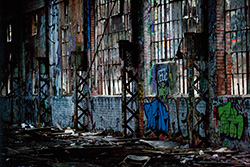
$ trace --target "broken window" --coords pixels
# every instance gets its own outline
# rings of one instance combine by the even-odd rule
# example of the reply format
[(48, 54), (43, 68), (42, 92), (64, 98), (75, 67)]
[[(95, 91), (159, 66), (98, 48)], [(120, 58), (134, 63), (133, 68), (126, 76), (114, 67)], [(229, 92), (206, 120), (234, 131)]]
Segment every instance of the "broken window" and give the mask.
[(12, 55), (10, 52), (9, 57), (8, 61), (9, 59), (8, 64), (8, 73), (7, 71), (8, 75), (7, 84), (6, 95), (9, 95), (11, 92), (11, 67)]
[(250, 66), (249, 62), (249, 54), (250, 46), (249, 41), (250, 33), (249, 29), (250, 23), (250, 0), (225, 0), (225, 59), (225, 67), (227, 90), (227, 94), (238, 95), (250, 94), (249, 86), (250, 82), (249, 71)]
[[(153, 69), (154, 64), (166, 61), (174, 60), (177, 64), (178, 68), (177, 72), (179, 85), (179, 92), (186, 94), (187, 92), (187, 62), (185, 57), (186, 53), (184, 41), (184, 33), (189, 32), (197, 32), (201, 31), (201, 6), (200, 1), (196, 0), (177, 0), (173, 1), (169, 0), (154, 0), (150, 2), (151, 10), (151, 15), (149, 23), (150, 27), (149, 26), (151, 53), (151, 64)], [(153, 78), (154, 74), (151, 74)]]
[(39, 65), (37, 59), (34, 59), (33, 61), (34, 63), (32, 69), (33, 67), (32, 72), (32, 94), (34, 95), (38, 95), (39, 83), (39, 73), (38, 68), (39, 70)]
[(68, 4), (65, 4), (64, 7), (64, 15), (65, 13), (64, 18), (66, 20), (64, 20), (67, 25), (68, 21)]
[(73, 46), (73, 40), (70, 40), (70, 34), (68, 22), (69, 9), (68, 8), (68, 4), (65, 4), (64, 7), (64, 16), (63, 25), (61, 29), (61, 41), (62, 41), (61, 45), (62, 49), (61, 56), (61, 76), (62, 74), (61, 81), (61, 87), (62, 95), (67, 95), (65, 96), (72, 95), (73, 85), (74, 84), (73, 79), (73, 69), (71, 63), (71, 53), (69, 53), (70, 49), (70, 46)]
[(37, 35), (38, 25), (38, 14), (36, 14), (32, 16), (32, 35)]
[(69, 44), (68, 29), (69, 28), (65, 27), (62, 30), (62, 58), (61, 63), (62, 63), (61, 67), (62, 77), (62, 94), (65, 95), (70, 95), (72, 90), (72, 85), (73, 83), (71, 81), (72, 70), (71, 69), (69, 53)]
[(10, 23), (7, 28), (7, 42), (11, 42), (12, 40), (12, 26)]
[[(97, 12), (95, 28), (96, 39), (97, 39), (95, 44), (98, 54), (98, 58), (96, 59), (95, 66), (96, 71), (95, 76), (95, 82), (98, 89), (98, 93), (104, 95), (112, 95), (121, 94), (121, 61), (119, 55), (119, 46), (118, 44), (119, 40), (131, 40), (131, 31), (130, 0), (96, 0), (96, 10)], [(97, 48), (98, 44), (100, 46)]]

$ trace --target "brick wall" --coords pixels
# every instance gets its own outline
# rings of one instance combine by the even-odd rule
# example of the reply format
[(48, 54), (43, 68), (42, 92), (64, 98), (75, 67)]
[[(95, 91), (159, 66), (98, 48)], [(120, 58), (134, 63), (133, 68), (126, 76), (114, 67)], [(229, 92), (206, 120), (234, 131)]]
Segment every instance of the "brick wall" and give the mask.
[(217, 64), (217, 95), (224, 95), (226, 90), (225, 85), (225, 73), (224, 66), (225, 68), (224, 59), (224, 12), (223, 14), (224, 6), (224, 1), (222, 0), (217, 0), (216, 13), (217, 11), (216, 22), (217, 41), (216, 46)]

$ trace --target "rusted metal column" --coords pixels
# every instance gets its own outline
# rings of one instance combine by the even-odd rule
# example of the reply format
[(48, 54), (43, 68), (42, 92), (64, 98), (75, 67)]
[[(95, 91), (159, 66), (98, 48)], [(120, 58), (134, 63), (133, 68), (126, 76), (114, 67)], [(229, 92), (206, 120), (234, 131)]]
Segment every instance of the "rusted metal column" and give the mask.
[(187, 78), (188, 78), (187, 82), (188, 90), (188, 108), (189, 110), (187, 119), (188, 121), (189, 139), (189, 145), (192, 147), (194, 143), (194, 138), (193, 134), (194, 126), (194, 115), (195, 111), (194, 86), (194, 60), (195, 56), (193, 52), (194, 47), (193, 43), (194, 39), (194, 33), (187, 33), (186, 32), (185, 37), (187, 44), (186, 43), (187, 48), (187, 53), (188, 71)]
[(123, 137), (127, 138), (127, 125), (126, 120), (127, 122), (126, 113), (126, 93), (127, 95), (126, 88), (126, 65), (125, 65), (126, 63), (123, 58), (123, 57), (126, 53), (124, 47), (124, 42), (120, 41), (119, 42), (119, 54), (122, 59), (121, 62), (122, 74), (121, 72), (122, 82), (122, 129)]
[(45, 6), (45, 47), (46, 45), (45, 56), (43, 57), (38, 57), (37, 59), (39, 63), (39, 81), (38, 98), (39, 96), (38, 104), (37, 123), (37, 127), (41, 127), (41, 125), (43, 122), (45, 126), (51, 125), (52, 123), (52, 118), (50, 102), (50, 86), (49, 63), (49, 20), (48, 14), (49, 16), (49, 2), (48, 0), (44, 0)]
[(143, 124), (143, 100), (142, 98), (144, 97), (143, 92), (143, 85), (142, 81), (143, 71), (143, 53), (144, 33), (144, 25), (143, 27), (144, 22), (143, 21), (144, 17), (143, 12), (144, 14), (144, 1), (142, 0), (132, 0), (131, 3), (131, 7), (132, 27), (132, 41), (135, 46), (133, 50), (133, 55), (136, 66), (135, 68), (137, 69), (138, 75), (137, 80), (138, 78), (137, 87), (137, 92), (139, 89), (139, 96), (137, 97), (138, 113), (137, 115), (139, 119), (135, 121), (136, 135), (138, 137), (143, 137), (144, 133)]
[[(83, 52), (72, 52), (73, 57), (74, 61), (74, 70), (75, 80), (74, 78), (75, 84), (75, 94), (74, 123), (74, 127), (77, 131), (79, 129), (79, 125), (81, 126), (80, 127), (86, 130), (88, 130), (88, 124), (86, 125), (81, 123), (79, 119), (84, 119), (85, 115), (87, 118), (89, 122), (89, 116), (90, 116), (88, 103), (89, 105), (89, 93), (88, 89), (89, 84), (88, 79), (89, 81), (89, 75), (87, 72), (89, 67), (88, 62), (88, 40), (89, 42), (88, 35), (88, 23), (89, 25), (88, 19), (90, 16), (90, 1), (88, 0), (84, 0), (82, 9), (83, 11), (83, 41)], [(84, 109), (82, 105), (84, 102), (86, 109), (85, 107)]]

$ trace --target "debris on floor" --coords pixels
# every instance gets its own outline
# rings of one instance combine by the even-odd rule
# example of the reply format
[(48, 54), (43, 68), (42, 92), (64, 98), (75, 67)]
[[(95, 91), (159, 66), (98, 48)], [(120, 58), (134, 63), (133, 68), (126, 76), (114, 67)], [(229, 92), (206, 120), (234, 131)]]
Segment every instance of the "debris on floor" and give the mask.
[(237, 150), (231, 150), (225, 147), (219, 148), (190, 148), (188, 144), (181, 145), (180, 143), (169, 141), (163, 141), (144, 139), (133, 138), (129, 139), (125, 139), (120, 135), (111, 134), (105, 131), (91, 132), (76, 131), (69, 127), (64, 129), (57, 125), (54, 127), (47, 127), (37, 128), (33, 127), (28, 124), (22, 124), (19, 126), (4, 126), (3, 131), (3, 146), (2, 157), (4, 166), (56, 166), (59, 164), (73, 164), (77, 162), (83, 166), (168, 166), (212, 166), (224, 164), (227, 166), (246, 166), (250, 165), (250, 154), (247, 149), (245, 152)]

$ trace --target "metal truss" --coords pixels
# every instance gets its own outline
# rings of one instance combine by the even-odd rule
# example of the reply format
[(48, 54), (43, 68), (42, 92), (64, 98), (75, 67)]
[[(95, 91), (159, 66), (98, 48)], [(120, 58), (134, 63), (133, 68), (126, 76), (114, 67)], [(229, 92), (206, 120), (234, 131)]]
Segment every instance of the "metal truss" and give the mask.
[(188, 96), (189, 94), (188, 102), (189, 110), (188, 114), (189, 122), (189, 136), (191, 137), (190, 141), (190, 145), (193, 145), (194, 141), (193, 142), (194, 131), (199, 125), (202, 121), (206, 123), (205, 116), (199, 120), (197, 124), (194, 123), (195, 116), (196, 112), (196, 106), (195, 95), (197, 95), (208, 104), (205, 106), (207, 107), (206, 112), (206, 114), (208, 110), (209, 98), (209, 91), (208, 84), (209, 86), (208, 71), (208, 67), (207, 63), (208, 61), (206, 58), (206, 43), (202, 42), (203, 39), (204, 41), (205, 36), (204, 34), (198, 33), (185, 33), (185, 38), (187, 49), (188, 72)]
[(39, 98), (38, 105), (38, 112), (37, 116), (38, 120), (38, 127), (40, 127), (42, 123), (43, 124), (46, 126), (51, 125), (52, 121), (51, 109), (50, 102), (50, 96), (49, 87), (50, 89), (49, 80), (49, 59), (46, 57), (38, 57), (39, 67), (39, 85), (38, 94)]
[(134, 56), (132, 51), (134, 46), (132, 43), (126, 40), (122, 40), (120, 41), (119, 42), (119, 52), (120, 56), (122, 59), (122, 109), (123, 131), (123, 135), (125, 138), (130, 137), (136, 137), (136, 133), (137, 135), (139, 131), (139, 100), (138, 93), (139, 95), (138, 88), (138, 71), (136, 68), (136, 62), (133, 60)]
[[(86, 65), (87, 60), (83, 58), (87, 56), (88, 55), (84, 55), (84, 52), (72, 52), (74, 68), (75, 80), (75, 102), (74, 121), (74, 127), (75, 129), (79, 129), (79, 127), (86, 130), (88, 129), (88, 125), (84, 120), (84, 118), (89, 116), (88, 97), (89, 99), (88, 84), (88, 79), (86, 71), (87, 63)], [(82, 118), (82, 122), (81, 120)]]

